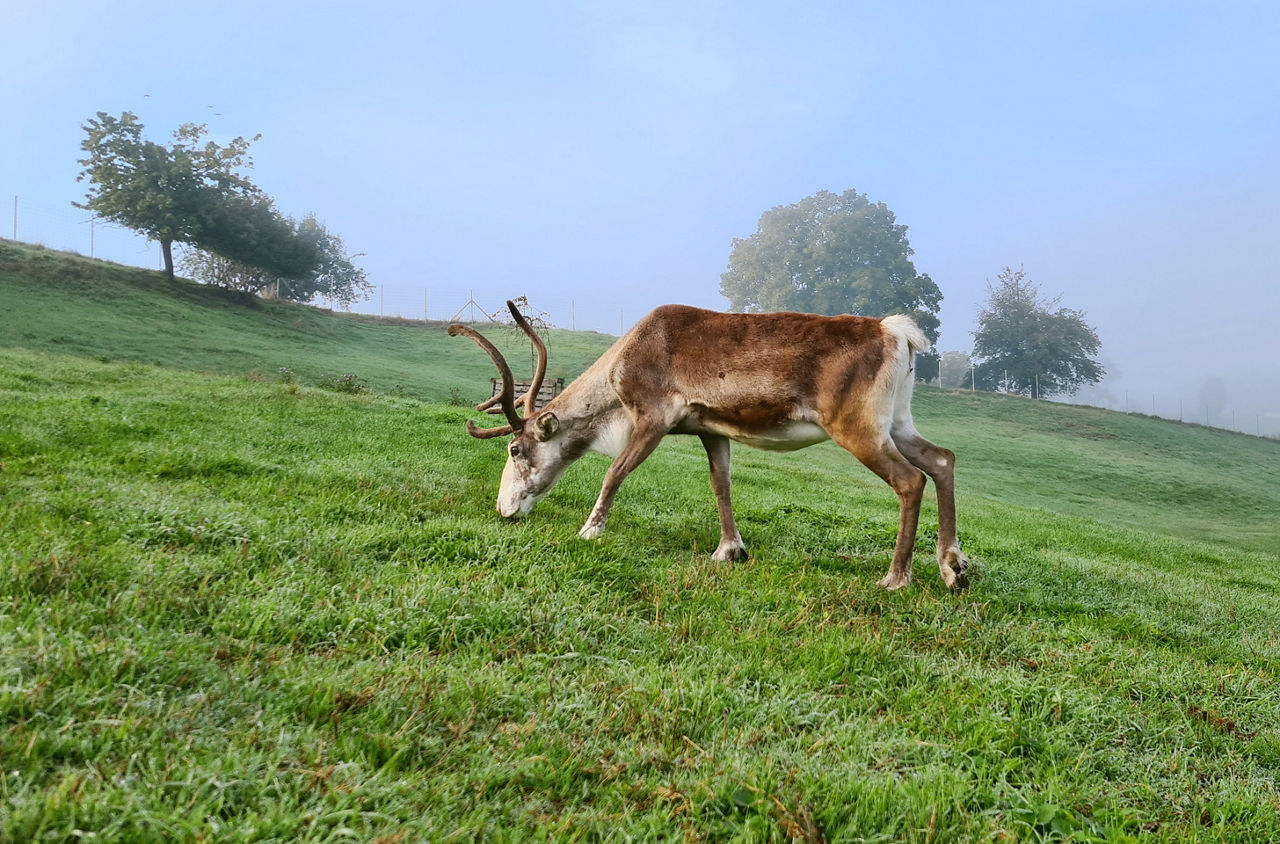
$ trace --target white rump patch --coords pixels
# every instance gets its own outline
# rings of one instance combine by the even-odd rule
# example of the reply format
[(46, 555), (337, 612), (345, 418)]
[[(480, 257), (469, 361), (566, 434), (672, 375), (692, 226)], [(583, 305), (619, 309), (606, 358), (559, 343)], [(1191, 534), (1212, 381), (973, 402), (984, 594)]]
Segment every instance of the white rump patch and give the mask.
[(915, 352), (926, 352), (931, 348), (931, 344), (927, 337), (910, 316), (901, 314), (884, 317), (881, 321), (882, 326), (906, 340), (911, 350)]

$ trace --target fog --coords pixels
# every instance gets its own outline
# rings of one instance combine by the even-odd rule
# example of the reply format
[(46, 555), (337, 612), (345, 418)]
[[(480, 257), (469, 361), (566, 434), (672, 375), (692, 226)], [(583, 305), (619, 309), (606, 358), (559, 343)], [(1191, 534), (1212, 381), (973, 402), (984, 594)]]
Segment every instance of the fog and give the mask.
[[(807, 4), (800, 10), (769, 3), (657, 3), (627, 10), (595, 3), (383, 4), (358, 13), (312, 4), (224, 4), (216, 12), (145, 2), (110, 8), (86, 3), (23, 5), (7, 12), (0, 45), (8, 70), (0, 81), (0, 233), (88, 253), (77, 179), (81, 123), (98, 111), (135, 111), (156, 141), (184, 122), (207, 122), (215, 141), (259, 134), (252, 177), (292, 216), (313, 212), (342, 237), (378, 287), (365, 311), (448, 319), (473, 296), (491, 311), (510, 296), (525, 295), (559, 325), (617, 333), (657, 304), (675, 301), (723, 309), (719, 283), (733, 238), (750, 236), (762, 212), (817, 192), (856, 189), (888, 205), (908, 228), (916, 263), (944, 291), (941, 350), (969, 350), (987, 285), (1006, 266), (1018, 266), (1066, 306), (1083, 310), (1100, 335), (1108, 377), (1080, 400), (1223, 426), (1280, 435), (1280, 359), (1274, 351), (1280, 236), (1280, 12), (1271, 4), (1069, 4), (1016, 8), (1008, 4)], [(145, 248), (101, 232), (94, 251), (117, 260), (152, 262)]]

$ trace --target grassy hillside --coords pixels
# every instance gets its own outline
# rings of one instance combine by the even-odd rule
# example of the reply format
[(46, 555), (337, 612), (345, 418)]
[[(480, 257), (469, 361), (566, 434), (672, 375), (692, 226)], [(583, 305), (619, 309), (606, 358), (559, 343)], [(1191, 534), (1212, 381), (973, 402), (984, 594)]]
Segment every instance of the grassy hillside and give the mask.
[[(300, 385), (314, 385), (328, 376), (352, 374), (376, 393), (392, 392), (433, 402), (477, 402), (486, 396), (494, 369), (486, 356), (466, 339), (448, 337), (445, 325), (332, 313), (291, 303), (266, 302), (186, 282), (169, 283), (163, 275), (0, 239), (0, 297), (7, 305), (0, 323), (0, 346), (278, 380), (280, 367), (290, 368)], [(1218, 539), (1267, 551), (1280, 543), (1280, 444), (1236, 434), (1131, 415), (981, 394), (939, 392), (920, 388), (916, 407), (927, 435), (960, 451), (961, 482), (1001, 500), (1197, 538)], [(550, 376), (576, 377), (614, 338), (587, 332), (551, 331)], [(529, 345), (508, 328), (488, 327), (484, 331), (504, 352), (519, 374), (528, 374)], [(806, 453), (825, 465), (840, 451), (833, 446)]]
[[(0, 239), (0, 298), (6, 309), (0, 321), (0, 348), (13, 347), (229, 374), (257, 373), (275, 379), (281, 367), (291, 369), (302, 383), (313, 384), (327, 376), (352, 374), (375, 391), (386, 392), (399, 385), (406, 395), (437, 402), (456, 397), (475, 403), (487, 397), (493, 366), (470, 340), (449, 337), (443, 323), (336, 314), (293, 303), (265, 301), (180, 280), (171, 284), (161, 272), (150, 272)], [(549, 377), (575, 376), (611, 344), (615, 338), (591, 332), (551, 331)], [(507, 328), (489, 327), (483, 331), (502, 350), (519, 378), (529, 373), (529, 344)]]
[[(577, 539), (608, 461), (584, 458), (526, 520), (507, 524), (492, 511), (504, 450), (462, 432), (468, 411), (391, 394), (343, 395), (192, 356), (182, 370), (146, 362), (178, 351), (156, 325), (154, 358), (139, 332), (132, 354), (54, 344), (42, 318), (18, 326), (5, 314), (0, 358), (0, 840), (37, 840), (432, 840), (574, 838), (944, 841), (1280, 841), (1280, 593), (1275, 512), (1280, 512), (1280, 447), (1270, 441), (1083, 408), (925, 389), (916, 401), (920, 429), (957, 451), (962, 541), (977, 565), (973, 588), (958, 596), (943, 589), (931, 559), (933, 506), (923, 516), (915, 584), (893, 595), (874, 587), (890, 560), (897, 505), (887, 487), (830, 444), (783, 456), (735, 449), (735, 506), (752, 558), (738, 565), (710, 561), (718, 534), (704, 456), (696, 442), (671, 438), (625, 484), (603, 540)], [(201, 289), (184, 289), (191, 311), (272, 353), (273, 306), (237, 311)], [(403, 329), (314, 314), (330, 355), (357, 357)], [(71, 343), (93, 309), (48, 306)], [(123, 271), (118, 283), (155, 309), (157, 294)], [(0, 271), (6, 291), (33, 287)]]
[(1170, 535), (1274, 553), (1280, 545), (1280, 442), (1138, 415), (995, 395), (920, 389), (914, 404), (918, 425), (930, 437), (958, 452), (958, 478), (969, 490), (997, 500)]

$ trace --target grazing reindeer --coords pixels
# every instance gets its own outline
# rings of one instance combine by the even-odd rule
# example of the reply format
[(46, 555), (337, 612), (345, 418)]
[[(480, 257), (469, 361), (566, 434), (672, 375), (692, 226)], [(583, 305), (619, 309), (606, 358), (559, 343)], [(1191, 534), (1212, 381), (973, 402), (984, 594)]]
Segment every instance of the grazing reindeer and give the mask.
[[(832, 438), (891, 486), (900, 499), (900, 522), (892, 563), (879, 585), (894, 590), (910, 583), (913, 551), (926, 475), (935, 481), (939, 515), (937, 556), (943, 581), (954, 590), (967, 586), (968, 560), (958, 546), (954, 497), (954, 454), (925, 440), (914, 427), (910, 410), (915, 352), (929, 349), (928, 339), (909, 317), (822, 316), (794, 313), (729, 314), (676, 305), (661, 306), (644, 317), (581, 375), (539, 411), (534, 405), (548, 361), (545, 345), (510, 301), (511, 314), (539, 350), (538, 367), (528, 393), (516, 400), (511, 370), (499, 351), (474, 329), (455, 323), (449, 335), (468, 335), (488, 353), (501, 373), (503, 391), (477, 409), (500, 405), (508, 425), (484, 430), (467, 421), (468, 433), (482, 439), (513, 434), (497, 500), (497, 511), (506, 518), (523, 517), (551, 488), (566, 468), (589, 450), (614, 455), (599, 497), (579, 535), (588, 539), (600, 535), (620, 484), (668, 434), (698, 434), (707, 452), (722, 534), (713, 559), (734, 561), (747, 555), (735, 523), (730, 500), (730, 439), (765, 450), (792, 451)], [(517, 414), (517, 401), (525, 403), (525, 416)]]

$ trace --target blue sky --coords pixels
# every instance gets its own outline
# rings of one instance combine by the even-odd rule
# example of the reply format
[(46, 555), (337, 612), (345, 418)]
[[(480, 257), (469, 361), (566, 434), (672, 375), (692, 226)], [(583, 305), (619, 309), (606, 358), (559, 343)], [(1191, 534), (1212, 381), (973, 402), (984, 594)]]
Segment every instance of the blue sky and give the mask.
[[(20, 196), (19, 235), (88, 252), (77, 214), (80, 126), (95, 111), (135, 111), (158, 141), (183, 122), (206, 122), (216, 140), (259, 134), (252, 177), (292, 216), (313, 212), (343, 238), (384, 291), (364, 307), (420, 317), (425, 297), (433, 318), (449, 317), (471, 294), (492, 308), (521, 293), (561, 323), (615, 333), (654, 305), (675, 301), (723, 309), (719, 285), (733, 238), (750, 236), (762, 212), (822, 190), (857, 189), (888, 205), (908, 228), (918, 270), (929, 273), (944, 292), (941, 349), (968, 349), (987, 285), (1006, 265), (1021, 266), (1049, 293), (1086, 312), (1102, 336), (1111, 400), (1176, 416), (1175, 399), (1195, 407), (1210, 379), (1221, 378), (1241, 428), (1280, 429), (1280, 360), (1273, 339), (1280, 321), (1280, 6), (1267, 3), (604, 3), (227, 3), (216, 5), (24, 2), (6, 9), (0, 42), (0, 233), (10, 234), (12, 196)], [(139, 251), (100, 235), (99, 253)]]

